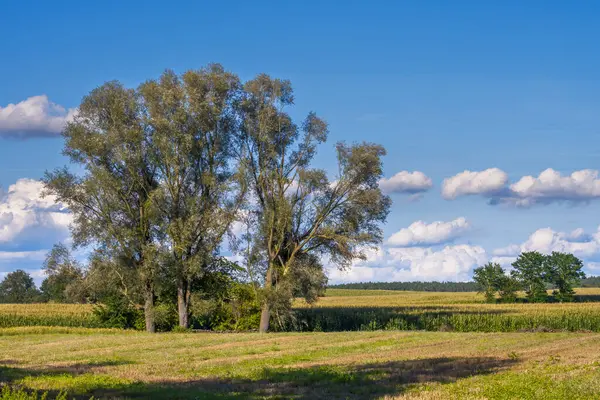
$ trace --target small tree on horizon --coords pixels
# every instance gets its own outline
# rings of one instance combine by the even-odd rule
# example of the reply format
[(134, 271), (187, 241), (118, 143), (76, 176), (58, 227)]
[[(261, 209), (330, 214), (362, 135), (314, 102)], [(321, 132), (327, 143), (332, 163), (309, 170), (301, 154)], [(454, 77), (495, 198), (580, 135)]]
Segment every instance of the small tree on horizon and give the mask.
[(26, 272), (23, 270), (19, 269), (7, 274), (0, 284), (0, 303), (32, 303), (40, 300), (40, 293), (37, 288), (32, 277)]
[(528, 301), (533, 302), (545, 302), (547, 299), (547, 294), (545, 280), (545, 272), (546, 256), (536, 251), (522, 252), (512, 264), (513, 269), (511, 272), (511, 276), (518, 280), (525, 290)]
[[(67, 246), (61, 243), (55, 244), (47, 255), (43, 265), (43, 269), (47, 277), (43, 282), (40, 289), (45, 300), (62, 303), (67, 302), (84, 302), (84, 295), (78, 290), (73, 290), (75, 285), (81, 285), (84, 277), (83, 268), (72, 256)], [(74, 297), (70, 294), (78, 294)]]
[(500, 264), (490, 262), (476, 269), (475, 268), (473, 277), (474, 281), (480, 286), (480, 293), (484, 294), (486, 303), (493, 303), (496, 299), (496, 293), (502, 289), (506, 276)]
[(557, 287), (553, 293), (556, 299), (561, 302), (573, 302), (575, 293), (573, 288), (575, 284), (586, 277), (582, 270), (583, 266), (583, 262), (572, 254), (557, 252), (552, 252), (552, 254), (546, 257), (544, 267), (546, 280)]

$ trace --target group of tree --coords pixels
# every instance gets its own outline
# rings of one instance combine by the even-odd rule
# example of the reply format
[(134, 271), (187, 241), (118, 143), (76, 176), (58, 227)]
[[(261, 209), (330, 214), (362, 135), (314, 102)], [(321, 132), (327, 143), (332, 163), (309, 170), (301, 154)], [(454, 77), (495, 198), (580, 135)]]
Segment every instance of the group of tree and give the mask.
[[(194, 298), (222, 298), (220, 278), (248, 286), (260, 309), (260, 331), (267, 331), (272, 317), (281, 318), (290, 312), (292, 297), (301, 295), (311, 302), (327, 283), (321, 259), (344, 269), (355, 259), (364, 257), (363, 250), (382, 241), (381, 224), (388, 214), (390, 199), (379, 190), (384, 148), (372, 143), (336, 144), (337, 169), (334, 177), (312, 165), (318, 146), (327, 141), (328, 124), (312, 112), (298, 125), (287, 111), (295, 102), (290, 82), (262, 74), (245, 83), (218, 64), (179, 75), (167, 70), (159, 79), (146, 81), (136, 88), (128, 88), (117, 82), (108, 82), (85, 96), (74, 119), (64, 129), (64, 153), (76, 168), (51, 171), (45, 177), (46, 192), (68, 206), (74, 217), (71, 228), (75, 246), (93, 250), (87, 267), (76, 265), (54, 274), (55, 265), (47, 265), (49, 290), (58, 302), (83, 296), (99, 296), (100, 289), (93, 295), (88, 288), (102, 288), (120, 297), (120, 303), (143, 309), (146, 330), (155, 332), (157, 305), (174, 303), (179, 327), (189, 327)], [(234, 264), (223, 258), (220, 250), (226, 241), (241, 262)], [(68, 276), (80, 284), (62, 286)], [(233, 235), (234, 227), (242, 226), (243, 234)]]
[(552, 299), (561, 302), (569, 302), (574, 300), (574, 287), (585, 278), (582, 261), (572, 254), (557, 252), (545, 255), (535, 251), (521, 253), (512, 264), (512, 269), (508, 275), (498, 263), (489, 263), (474, 270), (474, 280), (479, 286), (481, 291), (485, 296), (487, 302), (495, 302), (497, 295), (502, 302), (514, 302), (517, 298), (517, 291), (524, 290), (528, 302), (545, 302), (550, 300), (547, 292), (547, 288), (553, 288)]

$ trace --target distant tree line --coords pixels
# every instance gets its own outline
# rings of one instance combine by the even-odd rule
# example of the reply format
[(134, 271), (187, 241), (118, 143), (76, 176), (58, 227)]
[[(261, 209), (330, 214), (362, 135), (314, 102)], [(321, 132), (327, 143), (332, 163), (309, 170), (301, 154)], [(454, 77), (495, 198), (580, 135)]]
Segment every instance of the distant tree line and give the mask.
[(443, 282), (432, 281), (428, 282), (414, 281), (412, 282), (375, 282), (349, 283), (333, 285), (329, 285), (328, 288), (349, 289), (378, 290), (418, 291), (431, 292), (473, 292), (479, 290), (479, 285), (475, 282)]
[[(328, 285), (328, 288), (369, 290), (389, 290), (435, 292), (468, 292), (483, 291), (491, 302), (497, 296), (506, 301), (513, 301), (512, 295), (515, 291), (524, 290), (524, 278), (531, 274), (514, 272), (512, 277), (498, 264), (490, 263), (482, 267), (475, 269), (475, 276), (476, 280), (464, 282), (435, 281), (425, 282), (420, 281), (406, 282), (363, 282)], [(545, 260), (546, 271), (542, 274), (542, 280), (545, 290), (556, 289), (559, 295), (561, 286), (564, 294), (566, 288), (563, 279), (559, 279), (560, 275), (565, 277), (564, 273), (550, 273), (548, 269), (558, 270), (557, 264), (551, 263), (558, 260), (560, 256), (555, 253), (554, 257), (541, 255), (532, 257), (529, 253), (523, 253), (520, 257), (514, 271), (522, 270), (530, 260)], [(600, 287), (600, 277), (593, 276), (585, 277), (580, 268), (580, 262), (575, 261), (573, 269), (569, 269), (571, 273), (567, 280), (571, 288), (576, 287)], [(560, 260), (574, 261), (575, 259), (570, 256)], [(538, 269), (536, 274), (541, 273)], [(555, 299), (560, 299), (560, 295)]]

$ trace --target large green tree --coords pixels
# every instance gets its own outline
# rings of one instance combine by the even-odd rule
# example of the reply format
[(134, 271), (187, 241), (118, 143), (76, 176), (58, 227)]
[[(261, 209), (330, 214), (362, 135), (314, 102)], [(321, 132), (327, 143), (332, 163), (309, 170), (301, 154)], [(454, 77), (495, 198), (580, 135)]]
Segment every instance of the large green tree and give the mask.
[(0, 284), (0, 303), (30, 303), (39, 301), (40, 294), (36, 287), (32, 278), (29, 274), (22, 270), (16, 270), (16, 271), (8, 273)]
[(302, 267), (304, 257), (313, 254), (328, 258), (329, 262), (342, 268), (349, 266), (353, 260), (364, 257), (363, 249), (378, 244), (382, 239), (381, 222), (385, 221), (391, 200), (380, 191), (378, 183), (383, 174), (381, 157), (386, 153), (382, 146), (366, 143), (349, 145), (338, 143), (336, 150), (338, 168), (336, 176), (331, 181), (325, 171), (310, 166), (319, 144), (326, 141), (328, 131), (327, 124), (311, 112), (299, 127), (285, 110), (293, 104), (293, 92), (289, 81), (273, 79), (266, 75), (260, 75), (244, 85), (244, 97), (241, 103), (242, 127), (238, 145), (239, 156), (251, 187), (258, 221), (254, 243), (262, 257), (263, 296), (260, 331), (265, 333), (269, 328), (272, 305), (279, 301), (279, 289), (290, 288), (285, 283), (292, 278), (294, 269)]
[(546, 256), (536, 251), (522, 252), (512, 264), (513, 269), (511, 272), (512, 276), (518, 280), (525, 289), (526, 295), (529, 301), (534, 302), (543, 302), (547, 300), (547, 296), (545, 280), (545, 268)]
[(235, 106), (240, 94), (241, 84), (236, 76), (224, 70), (222, 66), (214, 64), (197, 71), (189, 71), (180, 76), (170, 71), (165, 72), (158, 80), (149, 80), (140, 86), (139, 92), (143, 99), (146, 110), (146, 122), (151, 142), (151, 160), (158, 175), (160, 184), (152, 199), (160, 222), (166, 256), (165, 262), (176, 281), (179, 325), (188, 328), (192, 282), (204, 274), (236, 215), (236, 209), (241, 203), (243, 192), (239, 186), (235, 166), (231, 161), (231, 144), (239, 126)]
[(580, 280), (585, 278), (585, 274), (582, 270), (583, 266), (583, 262), (572, 254), (557, 252), (552, 252), (552, 254), (546, 257), (545, 264), (545, 276), (547, 281), (557, 287), (553, 294), (561, 302), (566, 302), (573, 301), (574, 297), (574, 292), (573, 288)]
[(137, 274), (137, 278), (143, 288), (146, 329), (151, 332), (155, 331), (154, 314), (156, 263), (156, 239), (155, 228), (157, 224), (153, 215), (151, 198), (158, 187), (157, 173), (151, 159), (149, 131), (146, 121), (147, 109), (138, 92), (124, 87), (119, 82), (109, 82), (94, 90), (82, 100), (77, 115), (72, 122), (68, 123), (63, 133), (65, 144), (63, 153), (79, 168), (73, 172), (65, 168), (46, 173), (45, 180), (48, 193), (55, 195), (60, 202), (66, 203), (74, 216), (72, 231), (75, 245), (93, 244), (111, 256), (117, 268), (132, 269)]

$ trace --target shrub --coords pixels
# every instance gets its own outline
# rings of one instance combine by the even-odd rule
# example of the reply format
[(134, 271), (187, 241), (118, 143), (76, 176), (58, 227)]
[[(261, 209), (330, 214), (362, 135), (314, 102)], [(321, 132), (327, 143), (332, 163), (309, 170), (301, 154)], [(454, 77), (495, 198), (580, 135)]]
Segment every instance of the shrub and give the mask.
[(142, 329), (145, 325), (143, 312), (132, 305), (122, 296), (111, 296), (106, 299), (104, 304), (96, 305), (93, 310), (93, 315), (103, 327), (111, 328), (132, 329)]
[(203, 299), (199, 293), (192, 296), (191, 307), (192, 321), (194, 326), (204, 329), (208, 329), (220, 331), (232, 331), (230, 330), (242, 331), (253, 330), (258, 328), (260, 317), (260, 306), (253, 288), (250, 284), (240, 283), (233, 283), (228, 289), (224, 297), (222, 298)]

